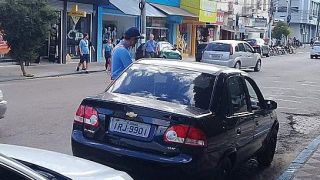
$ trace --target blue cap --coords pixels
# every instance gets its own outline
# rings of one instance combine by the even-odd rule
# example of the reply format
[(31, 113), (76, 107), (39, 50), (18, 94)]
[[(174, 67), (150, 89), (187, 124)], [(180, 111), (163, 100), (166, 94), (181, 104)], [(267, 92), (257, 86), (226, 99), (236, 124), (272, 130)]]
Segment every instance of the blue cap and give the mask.
[(128, 39), (133, 37), (137, 39), (142, 39), (145, 37), (141, 36), (141, 35), (139, 30), (135, 27), (132, 27), (128, 29), (125, 33), (125, 38)]

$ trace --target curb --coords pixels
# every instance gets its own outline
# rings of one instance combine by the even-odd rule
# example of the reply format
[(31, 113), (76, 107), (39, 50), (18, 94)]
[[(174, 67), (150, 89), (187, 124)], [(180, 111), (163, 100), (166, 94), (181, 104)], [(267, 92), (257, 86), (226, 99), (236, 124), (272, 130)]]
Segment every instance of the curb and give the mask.
[(304, 165), (309, 159), (317, 149), (319, 144), (320, 144), (320, 136), (319, 136), (311, 142), (296, 158), (297, 159), (293, 160), (287, 169), (277, 180), (289, 180), (293, 178), (294, 177), (294, 173)]
[[(53, 75), (40, 76), (30, 77), (23, 77), (23, 76), (20, 78), (15, 78), (3, 80), (0, 80), (0, 82), (4, 82), (17, 81), (22, 80), (37, 79), (43, 78), (54, 77), (66, 76), (70, 75), (81, 74), (86, 74), (83, 72), (72, 72), (70, 73), (55, 74)], [(88, 71), (89, 75), (91, 73), (103, 72), (106, 70), (96, 70), (92, 71)]]

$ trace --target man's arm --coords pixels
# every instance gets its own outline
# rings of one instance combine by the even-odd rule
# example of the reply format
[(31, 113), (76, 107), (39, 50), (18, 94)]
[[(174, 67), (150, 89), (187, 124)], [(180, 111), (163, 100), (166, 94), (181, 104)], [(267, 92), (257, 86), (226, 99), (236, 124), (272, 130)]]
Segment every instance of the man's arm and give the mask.
[(80, 40), (79, 47), (80, 55), (83, 56), (82, 49), (83, 42), (84, 41)]

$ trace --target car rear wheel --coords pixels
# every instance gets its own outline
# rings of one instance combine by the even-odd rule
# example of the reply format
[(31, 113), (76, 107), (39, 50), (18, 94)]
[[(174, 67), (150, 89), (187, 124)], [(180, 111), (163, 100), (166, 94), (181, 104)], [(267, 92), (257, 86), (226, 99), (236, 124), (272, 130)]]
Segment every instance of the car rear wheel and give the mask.
[(257, 155), (257, 161), (258, 161), (260, 166), (265, 167), (267, 167), (271, 165), (275, 152), (276, 147), (277, 139), (278, 128), (273, 128), (269, 137), (266, 142), (260, 150)]
[(182, 60), (182, 56), (180, 55), (179, 54), (179, 59)]
[(234, 68), (239, 69), (241, 69), (241, 63), (239, 61), (237, 62), (236, 63), (234, 67)]
[(311, 55), (310, 58), (313, 59), (314, 57), (315, 56)]
[(261, 69), (261, 60), (258, 60), (254, 69), (255, 72), (259, 72)]
[(270, 57), (269, 53), (264, 56), (269, 57)]

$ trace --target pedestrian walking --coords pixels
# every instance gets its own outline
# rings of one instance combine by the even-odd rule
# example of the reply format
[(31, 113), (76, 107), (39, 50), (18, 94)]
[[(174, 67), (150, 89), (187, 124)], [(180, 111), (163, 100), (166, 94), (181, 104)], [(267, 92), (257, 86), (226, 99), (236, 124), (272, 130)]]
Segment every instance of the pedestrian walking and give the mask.
[(89, 60), (90, 58), (90, 49), (89, 51), (90, 46), (89, 41), (89, 36), (87, 32), (86, 34), (85, 32), (84, 37), (80, 42), (79, 44), (80, 58), (80, 62), (79, 62), (76, 70), (79, 71), (80, 66), (82, 65), (82, 70), (86, 71), (87, 72)]
[(154, 35), (152, 34), (150, 34), (149, 39), (146, 43), (145, 46), (145, 54), (146, 58), (154, 58), (157, 52), (157, 48), (156, 50), (157, 45), (156, 41), (154, 39)]
[(110, 38), (107, 43), (106, 45), (105, 43), (104, 51), (105, 61), (106, 59), (105, 67), (108, 72), (111, 70), (110, 61), (111, 63), (111, 56), (112, 50), (114, 47), (113, 43), (112, 45), (112, 41)]
[(115, 47), (112, 52), (111, 61), (111, 67), (112, 65), (111, 72), (111, 79), (113, 80), (117, 78), (133, 61), (132, 60), (129, 49), (130, 47), (134, 47), (138, 41), (138, 40), (143, 38), (140, 33), (138, 29), (135, 27), (130, 27), (125, 33), (124, 40), (123, 40), (117, 45)]
[(310, 41), (310, 45), (311, 47), (314, 43), (314, 41), (312, 37)]

